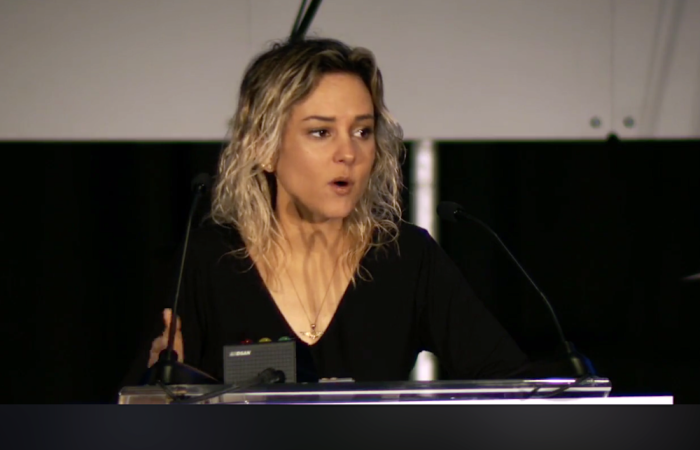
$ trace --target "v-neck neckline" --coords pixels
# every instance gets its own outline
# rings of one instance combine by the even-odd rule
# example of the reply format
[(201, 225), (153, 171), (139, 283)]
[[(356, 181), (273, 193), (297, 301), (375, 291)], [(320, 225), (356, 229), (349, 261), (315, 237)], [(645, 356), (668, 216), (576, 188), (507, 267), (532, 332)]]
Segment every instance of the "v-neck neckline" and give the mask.
[(313, 343), (309, 343), (299, 337), (299, 335), (292, 327), (275, 300), (260, 272), (257, 265), (249, 255), (246, 261), (251, 264), (253, 270), (256, 278), (263, 290), (267, 301), (271, 303), (279, 319), (295, 339), (309, 348), (316, 348), (325, 337), (332, 329), (337, 319), (336, 319), (348, 295), (353, 284), (352, 277), (348, 282), (346, 287), (337, 304), (334, 312), (325, 330), (318, 339), (316, 339)]

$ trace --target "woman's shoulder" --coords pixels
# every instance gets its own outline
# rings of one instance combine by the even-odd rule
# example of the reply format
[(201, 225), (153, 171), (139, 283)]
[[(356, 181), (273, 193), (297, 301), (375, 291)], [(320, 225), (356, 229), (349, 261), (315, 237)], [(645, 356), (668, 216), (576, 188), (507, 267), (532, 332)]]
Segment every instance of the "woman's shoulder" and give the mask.
[(399, 225), (399, 231), (398, 242), (401, 250), (405, 249), (422, 251), (427, 247), (431, 245), (434, 241), (428, 230), (412, 223), (408, 222), (401, 222)]
[(189, 241), (189, 247), (201, 257), (213, 257), (217, 258), (224, 254), (239, 250), (244, 246), (241, 236), (237, 229), (232, 226), (218, 224), (208, 219), (197, 227), (192, 229)]
[(383, 247), (387, 251), (381, 251), (377, 254), (382, 254), (388, 256), (392, 260), (397, 257), (399, 261), (416, 261), (424, 256), (431, 249), (435, 242), (428, 231), (424, 228), (409, 222), (402, 221), (398, 226), (398, 234), (396, 240)]

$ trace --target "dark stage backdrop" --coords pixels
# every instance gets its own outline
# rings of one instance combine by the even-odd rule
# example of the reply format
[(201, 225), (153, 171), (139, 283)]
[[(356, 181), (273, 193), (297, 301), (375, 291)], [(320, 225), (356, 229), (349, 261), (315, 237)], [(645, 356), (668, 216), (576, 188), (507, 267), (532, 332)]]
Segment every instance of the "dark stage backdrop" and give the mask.
[[(439, 145), (439, 185), (441, 198), (457, 201), (494, 227), (552, 301), (571, 340), (592, 359), (601, 375), (611, 378), (616, 394), (673, 393), (679, 402), (700, 402), (700, 396), (694, 387), (700, 374), (700, 359), (697, 355), (700, 283), (683, 283), (680, 278), (700, 271), (700, 142), (613, 142), (453, 143)], [(130, 363), (158, 314), (161, 294), (168, 289), (166, 268), (182, 239), (188, 207), (190, 179), (200, 171), (214, 172), (220, 143), (20, 143), (2, 142), (4, 214), (0, 236), (3, 253), (0, 332), (3, 347), (2, 402), (29, 403), (113, 402)], [(443, 247), (452, 255), (480, 296), (532, 356), (544, 355), (556, 345), (553, 327), (541, 302), (501, 251), (478, 226), (441, 224), (440, 235)]]

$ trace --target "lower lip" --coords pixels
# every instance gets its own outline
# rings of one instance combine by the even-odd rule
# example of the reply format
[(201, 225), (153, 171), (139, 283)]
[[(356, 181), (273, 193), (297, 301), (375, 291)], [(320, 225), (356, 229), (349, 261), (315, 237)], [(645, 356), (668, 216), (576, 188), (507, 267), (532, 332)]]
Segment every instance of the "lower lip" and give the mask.
[(331, 189), (338, 195), (348, 195), (351, 191), (351, 187), (353, 187), (349, 184), (342, 186), (331, 183)]

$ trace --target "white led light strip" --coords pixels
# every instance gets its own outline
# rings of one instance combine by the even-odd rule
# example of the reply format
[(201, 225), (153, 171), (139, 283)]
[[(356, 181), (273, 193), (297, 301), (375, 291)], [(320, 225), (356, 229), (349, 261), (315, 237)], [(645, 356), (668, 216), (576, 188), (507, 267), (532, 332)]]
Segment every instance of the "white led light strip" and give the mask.
[[(436, 145), (433, 140), (425, 139), (415, 143), (415, 147), (412, 149), (413, 163), (409, 178), (410, 212), (409, 221), (425, 229), (437, 240), (436, 212), (437, 188), (436, 181), (437, 165)], [(411, 373), (411, 380), (426, 381), (435, 380), (437, 375), (437, 361), (433, 354), (426, 352), (421, 352)]]

